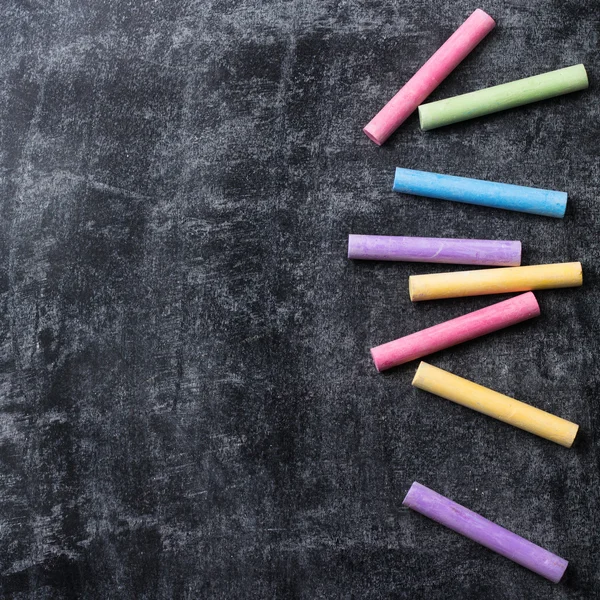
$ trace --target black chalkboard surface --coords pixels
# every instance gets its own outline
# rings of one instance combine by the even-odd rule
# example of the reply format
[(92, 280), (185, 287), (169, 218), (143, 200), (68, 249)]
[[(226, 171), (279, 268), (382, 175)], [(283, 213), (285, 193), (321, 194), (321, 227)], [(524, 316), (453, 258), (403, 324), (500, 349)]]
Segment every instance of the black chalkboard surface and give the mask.
[[(0, 590), (4, 598), (234, 598), (587, 599), (599, 597), (600, 452), (598, 260), (599, 183), (598, 148), (598, 5), (594, 0), (490, 1), (480, 7), (495, 18), (498, 26), (429, 98), (435, 100), (567, 66), (585, 63), (591, 83), (589, 90), (428, 132), (421, 131), (415, 114), (380, 148), (361, 132), (366, 123), (477, 6), (465, 2), (339, 1), (115, 0), (5, 0), (0, 7)], [(562, 447), (411, 387), (416, 362), (377, 374), (368, 348), (500, 300), (506, 295), (410, 303), (407, 276), (453, 269), (442, 265), (348, 261), (346, 257), (348, 233), (522, 240), (524, 264), (582, 261), (584, 287), (538, 292), (541, 317), (428, 357), (435, 365), (580, 424), (574, 448)], [(415, 480), (571, 561), (563, 582), (555, 585), (400, 505)], [(567, 191), (570, 199), (564, 220), (395, 194), (391, 189), (395, 166)]]

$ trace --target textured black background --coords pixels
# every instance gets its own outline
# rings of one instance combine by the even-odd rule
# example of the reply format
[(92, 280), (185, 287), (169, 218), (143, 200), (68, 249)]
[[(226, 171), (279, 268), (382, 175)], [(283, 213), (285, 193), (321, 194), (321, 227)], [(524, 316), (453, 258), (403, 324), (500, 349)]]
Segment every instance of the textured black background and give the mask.
[[(465, 1), (199, 0), (3, 0), (0, 9), (0, 588), (5, 598), (427, 598), (585, 599), (599, 597), (600, 469), (598, 250), (599, 186), (597, 93), (599, 12), (598, 1), (492, 1), (480, 6), (497, 19), (498, 27), (431, 96), (432, 100), (582, 62), (591, 74), (589, 91), (423, 134), (414, 116), (380, 149), (360, 132), (367, 121), (477, 6)], [(347, 233), (522, 239), (525, 264), (579, 260), (584, 263), (584, 288), (540, 293), (541, 318), (436, 355), (429, 362), (580, 423), (577, 447), (566, 449), (411, 388), (415, 362), (381, 376), (371, 363), (369, 347), (492, 303), (495, 297), (410, 304), (407, 275), (444, 270), (433, 265), (353, 263), (346, 259)], [(557, 586), (400, 506), (415, 479), (572, 561), (565, 580)], [(569, 191), (570, 204), (564, 221), (394, 194), (390, 191), (395, 165)]]

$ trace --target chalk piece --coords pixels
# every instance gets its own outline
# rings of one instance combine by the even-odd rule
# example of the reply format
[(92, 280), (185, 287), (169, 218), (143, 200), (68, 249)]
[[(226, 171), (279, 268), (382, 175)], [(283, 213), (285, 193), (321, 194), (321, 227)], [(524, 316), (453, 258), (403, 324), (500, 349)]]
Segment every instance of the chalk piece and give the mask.
[(420, 125), (423, 130), (428, 130), (494, 113), (588, 88), (588, 77), (583, 63), (573, 66), (553, 71), (527, 78), (419, 106), (419, 113)]
[(555, 583), (559, 582), (567, 568), (568, 561), (529, 541), (417, 482), (414, 482), (403, 501), (404, 505), (499, 554)]
[(418, 388), (477, 411), (566, 447), (570, 448), (574, 442), (579, 426), (571, 422), (455, 375), (424, 362), (421, 362), (413, 380), (412, 385)]
[(581, 262), (573, 262), (530, 266), (504, 268), (409, 276), (409, 292), (412, 302), (428, 300), (527, 291), (581, 286), (583, 282)]
[(456, 67), (495, 26), (494, 20), (482, 10), (476, 9), (455, 32), (433, 55), (368, 124), (363, 130), (368, 137), (378, 145), (383, 144), (387, 139)]
[(521, 241), (515, 241), (409, 237), (366, 235), (349, 234), (348, 243), (348, 259), (396, 261), (497, 266), (518, 266), (521, 262)]
[(567, 199), (567, 193), (563, 192), (501, 183), (401, 168), (396, 168), (393, 187), (393, 191), (459, 202), (559, 218), (563, 217), (566, 209)]
[(382, 371), (444, 349), (518, 323), (540, 315), (540, 308), (532, 291), (506, 300), (406, 336), (371, 349), (371, 353), (377, 370)]

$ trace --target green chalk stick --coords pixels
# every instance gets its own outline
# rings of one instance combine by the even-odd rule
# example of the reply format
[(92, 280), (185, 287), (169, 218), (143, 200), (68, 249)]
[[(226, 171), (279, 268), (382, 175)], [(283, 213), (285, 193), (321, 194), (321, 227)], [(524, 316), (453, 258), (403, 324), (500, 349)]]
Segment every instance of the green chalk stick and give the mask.
[(418, 106), (420, 125), (423, 130), (429, 130), (538, 101), (588, 88), (589, 83), (584, 64), (580, 64), (539, 75), (488, 88), (439, 101)]

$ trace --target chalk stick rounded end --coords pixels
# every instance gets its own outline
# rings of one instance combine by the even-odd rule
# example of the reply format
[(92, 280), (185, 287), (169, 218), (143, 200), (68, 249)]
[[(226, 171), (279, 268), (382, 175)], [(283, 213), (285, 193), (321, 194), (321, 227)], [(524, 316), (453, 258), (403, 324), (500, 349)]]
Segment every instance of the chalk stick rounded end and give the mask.
[(564, 287), (581, 287), (583, 284), (583, 271), (581, 262), (577, 261), (578, 262), (569, 263), (564, 266), (570, 267), (570, 275), (569, 279), (565, 283)]
[(564, 564), (562, 564), (556, 569), (556, 573), (550, 574), (544, 574), (543, 576), (547, 577), (551, 582), (557, 584), (560, 582), (564, 575), (568, 566), (568, 561), (561, 559)]
[(353, 259), (355, 254), (353, 253), (355, 252), (354, 245), (355, 236), (353, 234), (349, 234), (348, 239), (348, 244), (347, 257), (350, 261), (351, 260)]
[(568, 196), (567, 192), (556, 192), (558, 200), (560, 204), (557, 209), (555, 216), (558, 218), (563, 218), (565, 215), (568, 200)]
[(377, 346), (373, 348), (371, 348), (370, 352), (376, 368), (378, 372), (380, 372), (384, 369), (383, 365), (382, 358), (379, 354)]
[(420, 128), (424, 131), (428, 131), (430, 128), (430, 123), (427, 117), (427, 109), (422, 107), (427, 105), (419, 105), (418, 108), (418, 112)]
[(563, 439), (558, 441), (561, 445), (567, 448), (571, 448), (576, 438), (579, 431), (579, 425), (574, 423), (570, 423), (570, 427), (565, 432)]
[(488, 31), (494, 28), (496, 24), (495, 20), (487, 13), (481, 9), (477, 8), (473, 13), (473, 15), (477, 15), (482, 21), (482, 22), (487, 24)]
[(410, 508), (412, 508), (414, 504), (414, 497), (419, 495), (422, 490), (427, 488), (421, 484), (415, 481), (413, 482), (404, 499), (402, 502), (402, 504)]
[(528, 310), (527, 312), (533, 317), (537, 317), (541, 314), (541, 310), (538, 302), (533, 292), (526, 292), (520, 296), (524, 304)]
[(394, 180), (392, 188), (392, 191), (397, 191), (401, 192), (402, 190), (397, 183), (403, 172), (400, 168), (396, 167), (394, 174)]
[(575, 67), (579, 67), (581, 71), (581, 78), (583, 83), (582, 84), (582, 89), (587, 89), (589, 86), (589, 77), (584, 65), (583, 64), (579, 64)]
[(512, 264), (507, 266), (521, 266), (522, 258), (522, 242), (520, 241), (514, 241), (515, 251), (514, 259)]
[(374, 132), (370, 130), (369, 126), (370, 124), (363, 128), (363, 132), (366, 134), (369, 139), (379, 146), (380, 146), (384, 143), (385, 139), (381, 139), (377, 137), (377, 136)]
[(422, 371), (427, 368), (428, 364), (423, 361), (421, 361), (414, 376), (412, 381), (412, 385), (416, 387), (420, 387), (419, 382), (421, 381), (422, 375)]
[(416, 302), (413, 291), (413, 276), (409, 276), (409, 281), (408, 285), (409, 291), (409, 295), (411, 302)]

